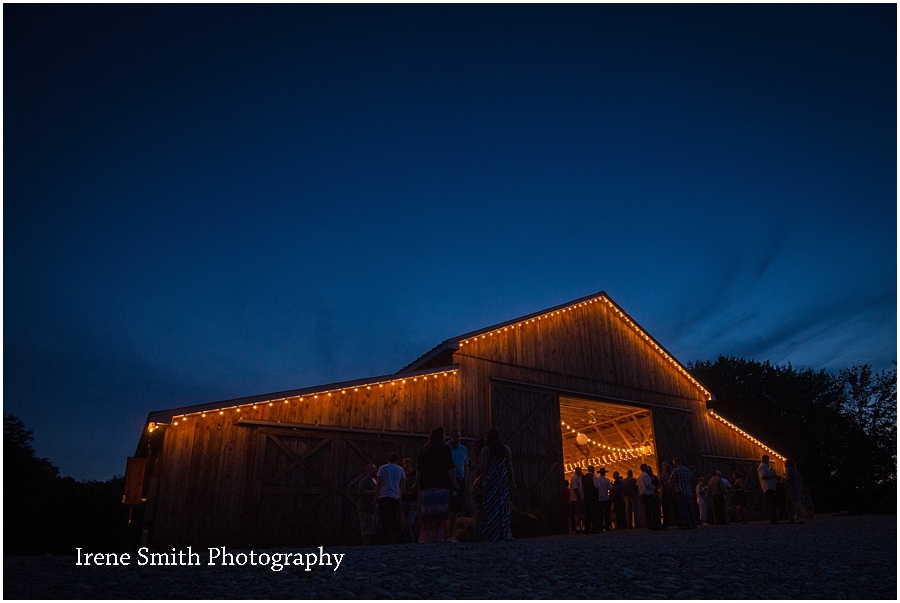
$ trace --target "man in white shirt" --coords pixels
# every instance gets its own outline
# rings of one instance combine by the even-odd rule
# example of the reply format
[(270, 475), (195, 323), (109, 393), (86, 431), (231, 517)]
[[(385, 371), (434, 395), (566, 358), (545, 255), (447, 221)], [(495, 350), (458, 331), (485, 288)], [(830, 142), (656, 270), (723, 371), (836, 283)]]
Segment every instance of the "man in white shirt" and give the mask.
[(768, 507), (770, 522), (773, 524), (778, 524), (778, 496), (776, 486), (776, 474), (769, 465), (769, 457), (766, 455), (762, 455), (760, 464), (757, 470), (761, 488), (763, 491)]
[(391, 452), (388, 458), (388, 463), (380, 467), (377, 472), (376, 499), (378, 507), (380, 524), (385, 545), (400, 542), (402, 526), (399, 513), (400, 505), (400, 493), (406, 476), (404, 469), (397, 464), (400, 456), (395, 452)]

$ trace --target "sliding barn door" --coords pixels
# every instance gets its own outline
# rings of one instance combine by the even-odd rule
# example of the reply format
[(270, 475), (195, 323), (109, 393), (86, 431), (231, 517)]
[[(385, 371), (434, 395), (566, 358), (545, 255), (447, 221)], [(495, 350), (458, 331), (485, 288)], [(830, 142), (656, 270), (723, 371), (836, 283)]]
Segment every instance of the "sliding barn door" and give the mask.
[(254, 513), (258, 528), (254, 540), (259, 546), (286, 546), (334, 544), (335, 511), (333, 501), (335, 438), (333, 434), (264, 428), (259, 431), (257, 473)]
[(697, 455), (697, 445), (694, 439), (692, 424), (692, 414), (688, 411), (683, 412), (675, 410), (653, 409), (652, 414), (653, 419), (656, 462), (658, 468), (666, 461), (671, 462), (673, 458), (679, 457), (683, 465), (691, 469), (695, 478), (700, 467), (700, 460)]
[(539, 521), (539, 530), (544, 533), (563, 533), (567, 530), (565, 501), (563, 495), (564, 470), (562, 464), (562, 450), (559, 400), (556, 392), (495, 380), (491, 386), (491, 422), (493, 427), (498, 429), (503, 440), (511, 449), (517, 492), (513, 497), (513, 503), (519, 510), (535, 515)]
[(361, 544), (360, 527), (357, 511), (358, 485), (367, 464), (384, 465), (392, 451), (415, 460), (425, 441), (423, 436), (396, 434), (354, 433), (348, 430), (294, 429), (274, 427), (263, 427), (258, 430), (257, 462), (252, 514), (254, 528), (250, 529), (251, 541), (256, 546), (326, 546), (338, 544)]

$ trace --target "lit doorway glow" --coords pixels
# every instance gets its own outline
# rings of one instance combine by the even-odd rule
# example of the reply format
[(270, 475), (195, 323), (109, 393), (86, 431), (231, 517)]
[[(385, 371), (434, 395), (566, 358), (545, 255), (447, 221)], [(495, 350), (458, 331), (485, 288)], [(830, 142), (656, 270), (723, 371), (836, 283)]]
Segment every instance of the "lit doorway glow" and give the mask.
[(640, 473), (640, 465), (646, 463), (658, 474), (653, 435), (651, 410), (643, 408), (560, 396), (560, 410), (564, 467), (567, 480), (574, 472), (575, 467), (585, 467), (592, 465), (597, 469), (605, 467), (609, 478), (617, 470), (623, 478), (629, 469), (637, 477)]

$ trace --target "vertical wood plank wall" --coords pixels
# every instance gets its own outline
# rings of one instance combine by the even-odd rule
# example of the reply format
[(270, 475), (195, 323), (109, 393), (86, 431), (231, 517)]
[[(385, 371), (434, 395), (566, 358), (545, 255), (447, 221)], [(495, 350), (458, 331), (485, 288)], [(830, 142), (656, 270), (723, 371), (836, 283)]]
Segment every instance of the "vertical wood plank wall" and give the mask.
[(460, 373), (456, 371), (444, 375), (399, 379), (393, 384), (364, 386), (330, 395), (306, 396), (258, 403), (256, 409), (246, 408), (207, 412), (205, 418), (195, 415), (167, 428), (154, 477), (159, 477), (159, 488), (154, 501), (153, 533), (155, 542), (169, 546), (179, 542), (199, 546), (204, 542), (218, 547), (227, 543), (250, 542), (253, 538), (244, 533), (250, 524), (256, 479), (259, 438), (257, 429), (236, 425), (239, 418), (361, 429), (427, 433), (437, 426), (466, 428), (473, 411), (459, 403)]

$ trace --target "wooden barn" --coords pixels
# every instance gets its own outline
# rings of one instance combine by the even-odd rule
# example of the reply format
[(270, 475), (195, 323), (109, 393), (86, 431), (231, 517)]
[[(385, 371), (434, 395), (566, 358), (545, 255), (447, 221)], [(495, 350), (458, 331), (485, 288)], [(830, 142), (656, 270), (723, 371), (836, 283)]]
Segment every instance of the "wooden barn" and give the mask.
[(567, 511), (562, 484), (577, 466), (596, 465), (623, 472), (646, 462), (658, 473), (661, 462), (677, 456), (698, 475), (739, 470), (745, 477), (750, 507), (764, 505), (754, 471), (762, 454), (769, 454), (781, 473), (783, 457), (713, 412), (713, 397), (683, 366), (603, 291), (562, 305), (448, 339), (394, 374), (149, 413), (135, 456), (127, 461), (125, 504), (138, 505), (146, 543), (157, 548), (220, 546), (232, 547), (351, 544), (359, 542), (356, 502), (357, 483), (367, 463), (383, 464), (392, 450), (414, 459), (432, 427), (460, 428), (466, 442), (496, 426), (512, 450), (518, 488), (513, 504), (536, 517), (543, 532), (565, 532)]

